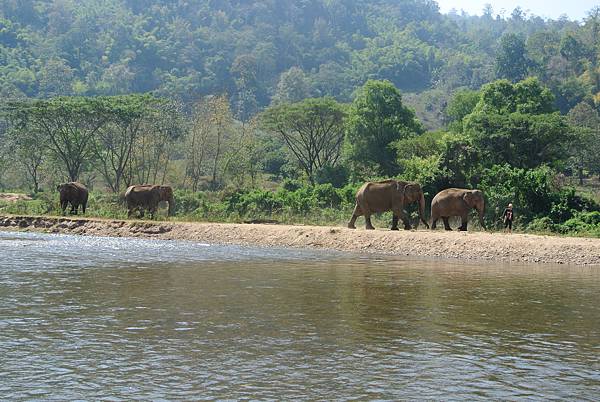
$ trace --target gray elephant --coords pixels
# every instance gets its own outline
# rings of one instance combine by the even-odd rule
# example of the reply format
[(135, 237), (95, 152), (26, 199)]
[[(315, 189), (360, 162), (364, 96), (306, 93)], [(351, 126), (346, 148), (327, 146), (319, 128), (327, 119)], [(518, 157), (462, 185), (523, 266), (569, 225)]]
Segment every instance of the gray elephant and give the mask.
[(458, 230), (467, 231), (468, 215), (472, 209), (476, 209), (479, 215), (479, 221), (481, 226), (485, 229), (485, 225), (483, 220), (485, 204), (483, 193), (479, 190), (473, 190), (454, 188), (450, 188), (439, 192), (432, 200), (431, 211), (431, 228), (435, 230), (437, 221), (440, 217), (443, 219), (445, 230), (451, 230), (449, 223), (449, 218), (453, 216), (457, 216), (461, 218), (461, 225)]
[(76, 182), (67, 182), (69, 183), (64, 183), (57, 186), (57, 190), (60, 195), (60, 205), (63, 215), (65, 214), (68, 204), (71, 204), (70, 214), (77, 214), (80, 205), (83, 213), (85, 213), (87, 205), (89, 193), (87, 188), (83, 184)]
[(370, 230), (374, 229), (370, 219), (372, 214), (388, 211), (393, 211), (392, 230), (398, 230), (398, 222), (401, 218), (405, 229), (410, 231), (411, 227), (408, 217), (404, 209), (406, 205), (417, 202), (419, 207), (418, 211), (420, 219), (428, 229), (430, 227), (424, 218), (425, 201), (423, 191), (418, 183), (407, 182), (394, 180), (387, 180), (378, 182), (368, 182), (361, 186), (356, 195), (356, 203), (352, 217), (348, 225), (349, 228), (354, 229), (356, 220), (361, 214), (365, 216), (366, 229)]
[(158, 204), (162, 201), (167, 201), (169, 206), (168, 213), (169, 217), (173, 215), (175, 205), (174, 200), (173, 191), (170, 186), (148, 185), (135, 185), (128, 187), (125, 193), (125, 198), (128, 210), (128, 217), (130, 217), (136, 209), (139, 211), (141, 217), (143, 217), (146, 210), (148, 211), (152, 218), (158, 209)]

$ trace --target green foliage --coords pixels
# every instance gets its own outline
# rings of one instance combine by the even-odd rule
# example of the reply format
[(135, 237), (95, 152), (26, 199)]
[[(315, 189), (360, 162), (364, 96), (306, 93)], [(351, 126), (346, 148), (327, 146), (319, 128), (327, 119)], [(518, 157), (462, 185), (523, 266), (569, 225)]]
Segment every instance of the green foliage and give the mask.
[(479, 188), (486, 194), (487, 207), (487, 218), (498, 223), (504, 208), (511, 201), (515, 208), (515, 216), (522, 222), (529, 222), (537, 219), (535, 225), (541, 225), (540, 219), (546, 217), (554, 224), (562, 223), (573, 217), (579, 211), (592, 211), (599, 210), (600, 206), (591, 200), (580, 196), (571, 188), (558, 188), (554, 183), (554, 173), (549, 167), (541, 167), (529, 170), (510, 167), (509, 165), (496, 165), (483, 172)]
[(461, 90), (455, 94), (448, 104), (446, 111), (446, 117), (451, 129), (458, 132), (462, 131), (462, 122), (464, 117), (472, 113), (480, 98), (480, 94), (479, 91), (467, 90)]
[(524, 37), (514, 33), (509, 33), (502, 36), (496, 58), (496, 73), (499, 78), (505, 78), (515, 82), (523, 79), (527, 76), (528, 68), (531, 64), (527, 54)]
[(397, 172), (396, 158), (393, 143), (399, 140), (412, 137), (423, 133), (424, 129), (416, 118), (413, 111), (403, 105), (401, 93), (391, 82), (369, 80), (359, 91), (351, 106), (349, 113), (345, 143), (345, 151), (346, 157), (359, 176), (367, 176), (372, 173), (390, 176)]
[(481, 151), (482, 159), (488, 165), (508, 163), (514, 166), (532, 168), (545, 163), (558, 165), (567, 158), (567, 150), (571, 137), (566, 121), (558, 112), (553, 112), (553, 97), (549, 90), (543, 87), (537, 79), (530, 78), (512, 85), (508, 80), (500, 80), (483, 86), (480, 99), (473, 112), (465, 117), (463, 129), (466, 136), (470, 138), (474, 147)]
[(346, 115), (345, 107), (333, 99), (334, 98), (314, 98), (291, 104), (281, 104), (270, 107), (261, 115), (260, 119), (263, 127), (279, 135), (287, 145), (306, 174), (311, 183), (315, 183), (315, 175), (319, 170), (328, 166), (335, 166), (338, 161), (341, 151), (341, 146), (344, 135), (344, 122)]

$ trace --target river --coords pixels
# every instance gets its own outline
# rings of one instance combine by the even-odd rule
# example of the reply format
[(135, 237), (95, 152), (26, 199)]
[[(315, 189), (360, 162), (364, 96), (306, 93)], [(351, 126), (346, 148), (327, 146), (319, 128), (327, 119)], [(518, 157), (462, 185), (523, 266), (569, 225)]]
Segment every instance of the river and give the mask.
[(0, 232), (0, 399), (174, 400), (213, 399), (306, 400), (490, 399), (594, 399), (600, 397), (600, 267), (500, 265), (364, 256), (329, 252), (216, 246), (199, 243)]

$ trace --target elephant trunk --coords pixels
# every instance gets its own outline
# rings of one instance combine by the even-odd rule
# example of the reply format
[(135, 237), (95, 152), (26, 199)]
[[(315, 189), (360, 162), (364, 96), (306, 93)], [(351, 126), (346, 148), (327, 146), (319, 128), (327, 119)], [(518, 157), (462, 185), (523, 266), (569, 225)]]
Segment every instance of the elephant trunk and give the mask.
[(478, 214), (479, 218), (479, 222), (481, 226), (484, 230), (487, 230), (483, 219), (485, 210), (484, 203), (485, 202), (481, 202), (481, 204), (477, 206)]
[(175, 206), (174, 197), (172, 196), (170, 196), (168, 200), (168, 206), (169, 204), (168, 211), (168, 216), (173, 216), (175, 211)]
[(418, 201), (419, 205), (419, 207), (418, 211), (420, 219), (426, 227), (428, 229), (429, 229), (429, 225), (425, 219), (425, 200), (424, 195), (421, 191), (420, 197)]

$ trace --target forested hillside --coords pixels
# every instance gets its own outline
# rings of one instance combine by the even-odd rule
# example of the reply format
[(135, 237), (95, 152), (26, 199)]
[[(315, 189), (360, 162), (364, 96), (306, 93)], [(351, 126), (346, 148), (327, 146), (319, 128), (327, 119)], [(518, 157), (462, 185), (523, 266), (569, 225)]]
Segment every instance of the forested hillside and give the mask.
[(440, 14), (436, 2), (428, 0), (178, 0), (2, 0), (0, 11), (0, 93), (1, 97), (51, 97), (57, 95), (109, 95), (148, 91), (189, 102), (209, 94), (227, 94), (237, 118), (246, 119), (274, 101), (293, 101), (308, 97), (330, 95), (342, 101), (350, 101), (353, 91), (368, 79), (387, 79), (405, 93), (423, 93), (418, 97), (406, 97), (428, 127), (440, 127), (445, 104), (452, 90), (461, 87), (476, 88), (497, 78), (518, 80), (530, 75), (537, 75), (554, 92), (559, 109), (565, 113), (587, 95), (599, 97), (600, 85), (598, 55), (600, 44), (600, 10), (592, 10), (589, 18), (582, 23), (562, 19), (557, 21), (545, 20), (516, 9), (509, 16), (499, 17), (490, 7), (482, 17)]

